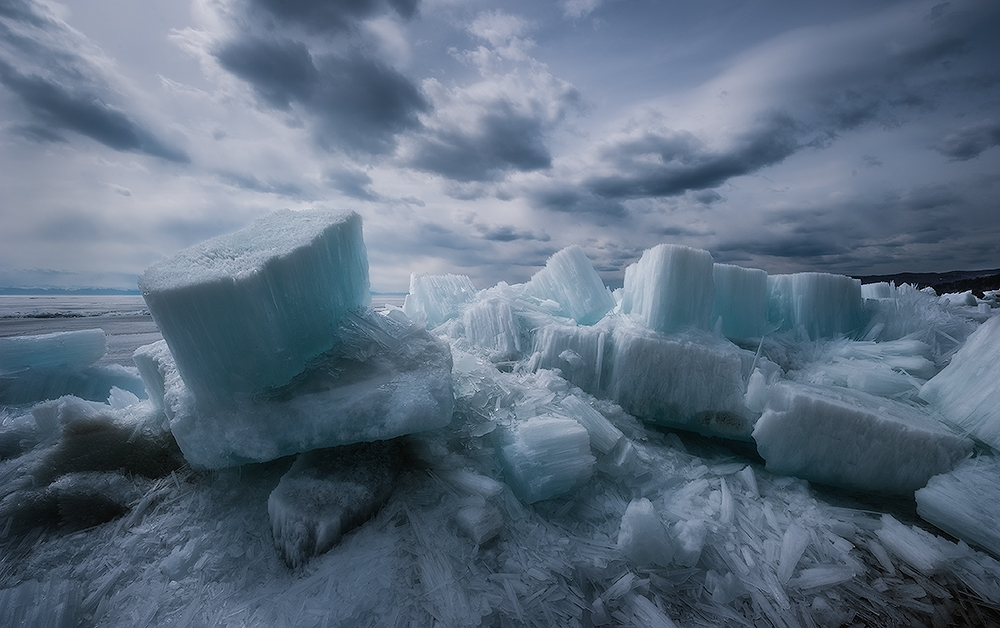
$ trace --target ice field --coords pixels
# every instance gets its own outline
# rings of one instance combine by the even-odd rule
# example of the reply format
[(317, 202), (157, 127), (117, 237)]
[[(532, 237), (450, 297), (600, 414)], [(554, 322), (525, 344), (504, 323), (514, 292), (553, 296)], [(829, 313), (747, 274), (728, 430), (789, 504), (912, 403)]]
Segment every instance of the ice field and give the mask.
[(370, 294), (361, 219), (354, 213), (284, 211), (166, 258), (139, 279), (143, 297), (66, 304), (0, 300), (0, 626), (999, 626), (1000, 617), (1000, 320), (997, 293), (947, 295), (822, 273), (779, 275), (714, 262), (709, 252), (666, 243), (648, 250), (626, 270), (621, 290), (607, 289), (579, 246), (560, 250), (528, 283), (477, 287), (463, 275), (413, 275), (406, 299), (389, 303)]

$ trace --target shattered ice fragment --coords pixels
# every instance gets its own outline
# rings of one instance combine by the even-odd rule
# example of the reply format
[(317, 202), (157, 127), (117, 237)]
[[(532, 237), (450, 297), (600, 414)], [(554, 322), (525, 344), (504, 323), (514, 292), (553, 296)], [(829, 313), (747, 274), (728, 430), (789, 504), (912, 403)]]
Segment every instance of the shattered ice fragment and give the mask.
[(668, 566), (673, 558), (674, 548), (651, 502), (646, 497), (630, 501), (621, 520), (617, 541), (618, 547), (634, 564), (641, 566), (651, 565)]
[(515, 423), (498, 431), (499, 451), (506, 481), (517, 496), (523, 501), (529, 504), (561, 495), (590, 479), (595, 460), (590, 451), (590, 441), (586, 429), (576, 420), (562, 417), (542, 415)]
[(301, 454), (268, 497), (268, 508), (275, 545), (287, 565), (294, 568), (305, 563), (309, 558), (326, 552), (339, 542), (343, 535), (365, 522), (383, 506), (391, 495), (401, 468), (399, 444), (395, 441), (379, 441), (311, 451)]
[(594, 324), (616, 305), (610, 292), (601, 280), (582, 248), (577, 245), (571, 245), (554, 254), (546, 263), (545, 267), (534, 275), (525, 287), (526, 294), (542, 300), (550, 300), (558, 304), (557, 314), (574, 319), (578, 324), (587, 325)]
[(996, 527), (1000, 517), (1000, 463), (992, 457), (981, 456), (963, 462), (951, 471), (932, 477), (924, 487), (916, 491), (917, 513), (925, 520), (956, 537), (986, 550), (1000, 559), (1000, 530)]

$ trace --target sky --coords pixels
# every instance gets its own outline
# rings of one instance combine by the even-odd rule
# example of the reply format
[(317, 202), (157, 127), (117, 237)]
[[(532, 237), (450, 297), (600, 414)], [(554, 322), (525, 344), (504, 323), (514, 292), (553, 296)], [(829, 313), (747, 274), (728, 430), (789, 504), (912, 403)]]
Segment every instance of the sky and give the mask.
[(715, 260), (779, 273), (817, 271), (858, 275), (1000, 268), (1000, 3), (990, 0), (913, 2), (786, 0), (565, 0), (549, 2), (510, 0), (70, 0), (0, 0), (0, 287), (132, 288), (145, 267), (200, 240), (236, 230), (277, 208), (355, 209), (363, 218), (373, 291), (406, 292), (411, 272), (468, 274), (478, 287), (526, 281), (556, 250), (581, 244), (605, 282), (614, 288), (643, 250), (665, 241), (710, 250)]

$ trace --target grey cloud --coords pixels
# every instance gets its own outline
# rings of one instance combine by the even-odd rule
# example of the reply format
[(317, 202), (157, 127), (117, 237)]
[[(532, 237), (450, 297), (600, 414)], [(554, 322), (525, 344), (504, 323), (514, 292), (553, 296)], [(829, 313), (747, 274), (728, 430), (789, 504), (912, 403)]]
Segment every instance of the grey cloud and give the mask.
[(476, 225), (476, 228), (485, 240), (501, 242), (510, 242), (520, 240), (547, 242), (551, 240), (550, 236), (544, 233), (539, 234), (526, 230), (521, 230), (509, 225), (494, 226), (480, 225)]
[(270, 182), (262, 181), (253, 175), (229, 171), (218, 171), (216, 176), (226, 184), (245, 190), (300, 199), (307, 199), (311, 198), (301, 187), (293, 183), (281, 182)]
[(40, 12), (35, 6), (28, 3), (5, 3), (2, 14), (23, 23), (20, 32), (15, 32), (6, 24), (0, 23), (0, 83), (25, 105), (21, 115), (27, 118), (26, 122), (15, 126), (22, 136), (45, 142), (65, 140), (58, 130), (71, 131), (90, 138), (114, 150), (141, 153), (175, 162), (188, 162), (189, 158), (183, 150), (168, 143), (115, 102), (120, 99), (111, 84), (111, 78), (103, 76), (96, 66), (73, 46), (83, 46), (78, 36), (71, 36), (63, 24)]
[(730, 178), (751, 173), (764, 167), (781, 162), (801, 147), (801, 126), (786, 114), (772, 114), (760, 120), (757, 127), (745, 132), (734, 140), (729, 148), (721, 151), (710, 148), (701, 140), (688, 131), (648, 132), (638, 138), (630, 138), (614, 143), (603, 151), (603, 159), (614, 167), (614, 174), (590, 177), (585, 183), (586, 188), (599, 197), (615, 199), (676, 196), (686, 192), (717, 187)]
[(549, 183), (530, 190), (527, 194), (532, 205), (554, 211), (570, 213), (582, 213), (605, 217), (623, 217), (628, 213), (625, 207), (619, 200), (602, 197), (579, 187), (567, 184)]
[(990, 119), (982, 122), (964, 127), (945, 136), (940, 142), (933, 146), (935, 150), (955, 161), (966, 161), (977, 157), (985, 151), (995, 146), (1000, 146), (1000, 124)]
[(442, 175), (451, 179), (464, 182), (497, 180), (510, 170), (526, 172), (550, 168), (551, 156), (544, 140), (545, 132), (543, 120), (536, 116), (519, 112), (507, 101), (499, 100), (484, 106), (472, 132), (467, 132), (453, 126), (429, 132), (422, 137), (407, 164), (413, 168)]
[(381, 200), (381, 196), (373, 191), (371, 187), (373, 182), (370, 176), (365, 172), (358, 170), (342, 169), (328, 172), (325, 178), (332, 186), (351, 198), (368, 201), (376, 201)]
[(360, 21), (392, 10), (405, 19), (411, 19), (417, 12), (419, 0), (342, 0), (338, 1), (324, 0), (251, 0), (254, 9), (262, 9), (284, 22), (299, 25), (310, 31), (343, 31), (352, 28)]

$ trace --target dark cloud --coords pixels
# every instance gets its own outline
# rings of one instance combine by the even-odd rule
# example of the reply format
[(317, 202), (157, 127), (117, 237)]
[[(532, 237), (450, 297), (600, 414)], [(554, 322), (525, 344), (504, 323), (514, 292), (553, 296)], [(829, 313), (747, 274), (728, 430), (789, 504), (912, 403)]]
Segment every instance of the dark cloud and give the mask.
[(464, 182), (497, 180), (510, 170), (525, 172), (547, 169), (551, 166), (551, 156), (545, 142), (545, 123), (539, 116), (518, 111), (506, 100), (497, 100), (482, 108), (472, 130), (451, 126), (424, 134), (407, 164), (413, 168), (442, 175), (451, 179)]
[(992, 120), (988, 120), (964, 127), (945, 136), (940, 142), (933, 146), (935, 150), (955, 161), (966, 161), (977, 157), (983, 152), (995, 146), (1000, 146), (1000, 124)]
[(266, 11), (283, 22), (295, 24), (311, 31), (343, 31), (353, 28), (359, 21), (379, 15), (391, 10), (406, 19), (411, 19), (417, 12), (419, 0), (250, 0), (251, 9), (260, 9)]
[(25, 106), (21, 114), (29, 120), (14, 127), (23, 136), (43, 142), (60, 141), (66, 139), (57, 131), (64, 130), (81, 134), (115, 150), (141, 153), (175, 162), (189, 162), (184, 151), (168, 143), (115, 102), (121, 100), (110, 81), (76, 46), (84, 46), (78, 36), (72, 36), (64, 25), (28, 2), (5, 2), (1, 14), (20, 23), (21, 28), (16, 31), (0, 21), (0, 83)]
[(286, 109), (292, 100), (308, 100), (320, 78), (306, 44), (289, 39), (276, 39), (268, 40), (248, 37), (226, 43), (216, 53), (216, 57), (224, 68), (252, 85), (262, 99), (273, 107)]
[(801, 147), (801, 126), (786, 114), (772, 114), (758, 121), (758, 125), (735, 138), (730, 147), (721, 150), (709, 147), (704, 141), (687, 131), (647, 132), (636, 138), (629, 138), (612, 143), (603, 150), (602, 158), (616, 170), (614, 174), (590, 177), (583, 185), (597, 196), (613, 199), (678, 196), (686, 192), (716, 187), (733, 177), (752, 173), (764, 167), (781, 162)]
[(620, 201), (599, 196), (577, 186), (554, 182), (541, 185), (527, 192), (529, 202), (534, 206), (558, 212), (591, 214), (595, 216), (607, 218), (620, 218), (626, 216), (628, 212), (625, 207)]

